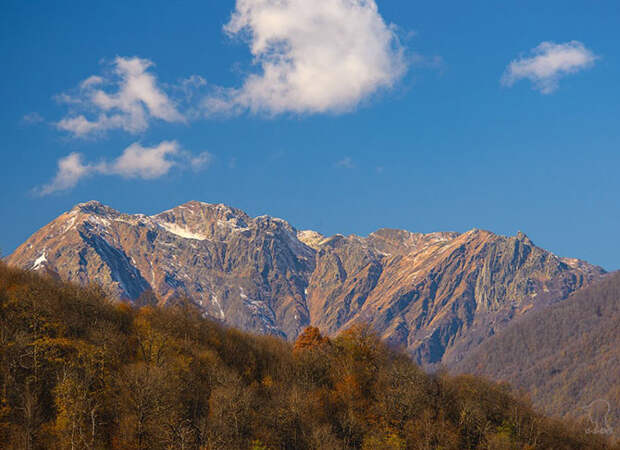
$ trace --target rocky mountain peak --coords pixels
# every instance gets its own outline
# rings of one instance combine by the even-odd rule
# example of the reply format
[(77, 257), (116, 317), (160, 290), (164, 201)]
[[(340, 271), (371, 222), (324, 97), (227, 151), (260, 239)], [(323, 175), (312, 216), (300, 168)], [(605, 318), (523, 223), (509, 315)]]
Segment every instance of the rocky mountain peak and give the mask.
[(195, 201), (191, 201), (153, 216), (153, 218), (163, 218), (161, 217), (180, 219), (187, 221), (196, 220), (201, 220), (206, 222), (225, 221), (237, 221), (245, 223), (250, 221), (251, 219), (246, 213), (238, 209), (222, 204), (212, 204)]
[(143, 293), (152, 291), (163, 305), (183, 296), (192, 300), (206, 315), (243, 329), (293, 338), (308, 324), (318, 326), (324, 333), (333, 334), (360, 322), (370, 323), (383, 338), (408, 349), (423, 364), (450, 363), (459, 359), (461, 355), (527, 312), (564, 299), (568, 294), (600, 277), (604, 270), (580, 260), (558, 257), (536, 246), (522, 233), (507, 237), (476, 229), (461, 234), (453, 232), (420, 233), (384, 228), (365, 237), (337, 234), (329, 237), (312, 230), (298, 231), (285, 220), (268, 216), (251, 217), (241, 210), (225, 205), (191, 201), (153, 216), (123, 214), (97, 201), (79, 204), (37, 232), (8, 257), (8, 263), (26, 269), (55, 273), (62, 279), (84, 284), (98, 283), (120, 298), (136, 301)]
[(495, 234), (491, 232), (490, 231), (478, 228), (473, 228), (467, 231), (462, 235), (471, 238), (475, 238), (486, 237)]
[(418, 250), (426, 248), (434, 244), (440, 244), (454, 239), (459, 236), (459, 233), (451, 232), (417, 233), (404, 230), (384, 228), (371, 233), (366, 240), (371, 245), (379, 252), (391, 255), (400, 254), (400, 255), (409, 254)]
[(302, 230), (297, 232), (297, 238), (306, 245), (316, 250), (320, 248), (321, 243), (325, 238), (325, 236), (313, 230)]
[(91, 200), (91, 201), (80, 203), (75, 206), (71, 209), (71, 212), (78, 212), (86, 214), (92, 214), (100, 216), (107, 216), (114, 217), (120, 215), (121, 213), (114, 209), (95, 200)]
[(516, 235), (515, 238), (519, 241), (524, 242), (522, 243), (532, 246), (536, 245), (533, 242), (526, 234), (519, 230)]
[(252, 221), (250, 217), (242, 211), (223, 204), (212, 204), (195, 201), (191, 201), (150, 217), (154, 222), (168, 231), (182, 237), (204, 240), (211, 239), (226, 240), (232, 231), (244, 231), (248, 229)]

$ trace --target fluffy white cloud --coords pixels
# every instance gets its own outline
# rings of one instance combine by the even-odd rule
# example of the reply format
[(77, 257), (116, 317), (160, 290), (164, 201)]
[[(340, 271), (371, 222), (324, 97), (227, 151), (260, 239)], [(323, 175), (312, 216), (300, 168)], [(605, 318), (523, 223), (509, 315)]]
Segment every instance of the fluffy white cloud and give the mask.
[(239, 89), (223, 89), (216, 95), (209, 96), (205, 101), (207, 113), (232, 113), (247, 110), (274, 115), (287, 112), (300, 113), (342, 112), (353, 109), (364, 99), (381, 88), (390, 88), (407, 70), (402, 48), (392, 26), (385, 23), (374, 0), (237, 0), (235, 10), (229, 22), (224, 28), (228, 35), (246, 37), (256, 65), (260, 66), (260, 73), (249, 75)]
[(126, 178), (133, 178), (154, 179), (166, 174), (177, 163), (169, 157), (179, 154), (179, 145), (174, 141), (164, 141), (157, 146), (150, 148), (144, 147), (138, 143), (135, 143), (126, 148), (122, 154), (116, 160), (102, 168), (102, 172), (109, 174), (114, 174), (122, 176)]
[(177, 141), (164, 141), (153, 147), (144, 147), (137, 142), (126, 148), (120, 156), (110, 162), (103, 161), (95, 164), (83, 163), (83, 154), (73, 153), (59, 160), (57, 173), (52, 181), (40, 189), (40, 194), (45, 195), (55, 192), (72, 188), (83, 178), (93, 174), (110, 175), (116, 175), (127, 178), (155, 179), (167, 174), (173, 167), (188, 168), (199, 170), (206, 167), (211, 160), (211, 156), (207, 151), (196, 155), (181, 149)]
[(558, 44), (551, 42), (543, 42), (533, 49), (530, 56), (520, 58), (511, 62), (505, 71), (501, 80), (502, 84), (509, 86), (522, 79), (528, 79), (533, 82), (535, 88), (544, 94), (550, 94), (558, 88), (560, 78), (592, 66), (597, 58), (595, 54), (578, 41), (572, 41), (562, 44)]
[[(148, 59), (116, 57), (114, 61), (112, 73), (105, 77), (94, 75), (81, 82), (75, 95), (62, 94), (57, 97), (58, 101), (68, 104), (71, 109), (70, 113), (57, 123), (57, 127), (77, 137), (82, 137), (115, 129), (120, 129), (133, 133), (144, 131), (152, 118), (163, 120), (167, 122), (184, 122), (184, 117), (177, 109), (174, 103), (158, 85), (155, 76), (147, 71), (153, 64)], [(104, 89), (111, 86), (113, 91)]]

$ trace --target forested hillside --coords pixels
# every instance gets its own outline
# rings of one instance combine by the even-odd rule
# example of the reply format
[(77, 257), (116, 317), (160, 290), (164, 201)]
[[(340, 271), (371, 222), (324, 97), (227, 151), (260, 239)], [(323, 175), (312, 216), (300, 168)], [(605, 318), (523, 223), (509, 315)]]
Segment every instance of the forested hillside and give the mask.
[(620, 422), (620, 272), (610, 275), (598, 283), (575, 293), (568, 300), (541, 311), (535, 312), (510, 327), (504, 332), (490, 339), (474, 352), (457, 367), (457, 371), (488, 376), (498, 380), (506, 380), (529, 393), (537, 408), (549, 414), (570, 417), (588, 416), (588, 406), (598, 401), (606, 410), (609, 404), (609, 412), (602, 415), (609, 432), (614, 430), (618, 438)]
[(353, 328), (332, 339), (323, 338), (313, 327), (303, 332), (294, 345), (274, 337), (248, 335), (204, 319), (197, 310), (182, 301), (170, 308), (145, 307), (138, 309), (108, 301), (97, 288), (80, 288), (49, 278), (0, 265), (0, 441), (4, 448), (35, 449), (51, 448), (194, 449), (294, 449), (315, 448), (412, 449), (609, 448), (602, 437), (586, 434), (581, 426), (548, 419), (536, 414), (527, 403), (512, 396), (508, 385), (499, 385), (468, 376), (426, 375), (406, 356), (390, 349), (365, 328)]

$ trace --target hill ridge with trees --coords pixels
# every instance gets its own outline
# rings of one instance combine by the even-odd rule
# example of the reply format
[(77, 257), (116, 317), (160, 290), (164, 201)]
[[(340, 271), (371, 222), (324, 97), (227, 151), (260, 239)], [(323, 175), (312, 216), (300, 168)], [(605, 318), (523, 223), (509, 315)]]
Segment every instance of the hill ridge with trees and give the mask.
[(165, 449), (296, 449), (313, 448), (330, 449), (531, 448), (600, 449), (612, 447), (603, 437), (585, 434), (585, 426), (546, 418), (535, 412), (527, 402), (514, 397), (509, 387), (469, 376), (427, 375), (408, 356), (391, 349), (366, 327), (354, 327), (329, 340), (312, 327), (303, 332), (295, 345), (275, 337), (250, 335), (205, 319), (191, 303), (181, 301), (169, 308), (147, 306), (139, 308), (108, 300), (99, 287), (79, 287), (45, 276), (0, 265), (0, 443), (6, 449), (82, 448)]

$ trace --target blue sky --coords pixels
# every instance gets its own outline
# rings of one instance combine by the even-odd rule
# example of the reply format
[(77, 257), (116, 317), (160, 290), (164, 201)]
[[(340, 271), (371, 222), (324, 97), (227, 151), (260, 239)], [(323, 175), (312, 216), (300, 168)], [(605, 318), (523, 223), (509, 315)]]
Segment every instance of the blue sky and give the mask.
[[(268, 214), (284, 218), (300, 229), (314, 229), (323, 233), (367, 234), (383, 226), (424, 232), (481, 228), (509, 236), (523, 230), (535, 243), (560, 255), (582, 258), (611, 270), (620, 268), (620, 176), (620, 90), (616, 87), (620, 76), (620, 4), (616, 1), (574, 1), (438, 2), (377, 1), (378, 12), (369, 1), (350, 11), (353, 0), (335, 0), (329, 7), (322, 1), (286, 0), (287, 8), (270, 16), (269, 0), (163, 2), (29, 2), (5, 0), (0, 7), (0, 55), (2, 63), (0, 134), (3, 138), (0, 172), (0, 247), (6, 256), (32, 233), (78, 202), (96, 199), (125, 212), (155, 213), (192, 199), (235, 206), (253, 215)], [(151, 89), (143, 96), (127, 98), (122, 90), (123, 64), (138, 74), (136, 80)], [(80, 155), (61, 180), (57, 176), (58, 162), (72, 154)], [(87, 119), (89, 132), (63, 121), (81, 116)], [(278, 46), (260, 50), (261, 38), (279, 37)], [(266, 68), (288, 78), (268, 79)], [(252, 57), (250, 43), (259, 53)]]

